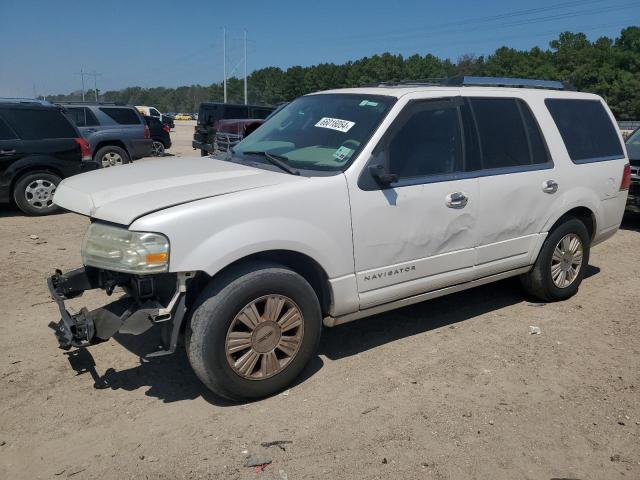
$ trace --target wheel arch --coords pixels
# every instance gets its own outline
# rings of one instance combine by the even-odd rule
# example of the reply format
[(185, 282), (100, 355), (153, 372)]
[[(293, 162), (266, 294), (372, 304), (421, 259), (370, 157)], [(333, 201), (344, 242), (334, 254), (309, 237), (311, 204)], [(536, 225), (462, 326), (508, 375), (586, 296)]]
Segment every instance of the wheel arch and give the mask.
[(577, 218), (583, 222), (589, 233), (592, 242), (597, 231), (597, 221), (596, 216), (593, 210), (585, 206), (578, 206), (572, 208), (559, 216), (552, 224), (547, 231), (551, 232), (568, 218), (573, 217)]
[(114, 140), (103, 140), (96, 144), (93, 155), (95, 161), (96, 157), (98, 151), (102, 148), (108, 146), (116, 146), (123, 149), (131, 159), (131, 153), (127, 147), (125, 143), (120, 140), (112, 139)]
[(24, 167), (14, 172), (12, 180), (11, 180), (9, 193), (12, 199), (14, 194), (14, 189), (17, 182), (25, 176), (32, 173), (41, 172), (49, 173), (57, 176), (62, 179), (66, 178), (61, 171), (54, 167), (48, 165), (44, 165), (33, 164)]
[(302, 276), (311, 286), (318, 297), (323, 315), (328, 314), (333, 303), (333, 294), (327, 273), (321, 265), (309, 255), (292, 250), (280, 249), (276, 250), (266, 250), (253, 253), (239, 258), (225, 266), (211, 276), (203, 272), (198, 277), (195, 283), (191, 298), (195, 299), (206, 285), (220, 277), (229, 270), (245, 264), (257, 261), (265, 261), (281, 265), (290, 269)]

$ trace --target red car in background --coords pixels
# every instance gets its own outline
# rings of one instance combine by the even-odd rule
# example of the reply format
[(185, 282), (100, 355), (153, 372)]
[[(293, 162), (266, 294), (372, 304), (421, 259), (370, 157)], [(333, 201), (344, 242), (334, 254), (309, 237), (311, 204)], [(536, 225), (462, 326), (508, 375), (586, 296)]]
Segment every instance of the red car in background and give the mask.
[(263, 106), (243, 105), (206, 102), (200, 104), (197, 122), (192, 143), (193, 148), (201, 150), (201, 155), (205, 156), (220, 149), (226, 149), (238, 142), (245, 136), (253, 131), (273, 112), (274, 108)]

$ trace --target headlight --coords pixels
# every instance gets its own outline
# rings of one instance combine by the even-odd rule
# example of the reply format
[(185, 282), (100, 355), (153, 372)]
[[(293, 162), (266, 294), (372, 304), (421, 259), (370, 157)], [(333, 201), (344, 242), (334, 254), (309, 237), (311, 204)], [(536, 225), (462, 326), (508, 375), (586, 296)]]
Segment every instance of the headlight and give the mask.
[(116, 227), (99, 223), (92, 223), (85, 236), (82, 248), (82, 260), (84, 265), (122, 272), (138, 274), (164, 272), (168, 271), (169, 259), (169, 240), (162, 234), (130, 231), (125, 228)]

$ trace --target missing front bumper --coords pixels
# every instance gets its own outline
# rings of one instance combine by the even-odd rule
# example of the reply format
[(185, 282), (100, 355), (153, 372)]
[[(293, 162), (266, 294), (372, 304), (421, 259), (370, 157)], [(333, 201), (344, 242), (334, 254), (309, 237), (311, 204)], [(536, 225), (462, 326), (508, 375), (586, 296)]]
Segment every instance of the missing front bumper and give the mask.
[[(127, 334), (137, 335), (145, 332), (156, 324), (162, 324), (162, 348), (146, 356), (157, 356), (173, 353), (176, 349), (180, 331), (186, 310), (185, 302), (187, 281), (193, 276), (191, 272), (177, 274), (173, 290), (167, 293), (170, 297), (166, 307), (154, 293), (163, 289), (153, 283), (160, 280), (149, 277), (142, 278), (102, 271), (90, 268), (81, 268), (65, 274), (58, 270), (47, 282), (52, 297), (57, 303), (62, 318), (56, 323), (51, 323), (60, 348), (67, 350), (73, 347), (81, 348), (108, 340), (117, 332)], [(85, 290), (101, 288), (111, 293), (116, 286), (122, 286), (128, 294), (113, 302), (89, 312), (85, 307), (76, 314), (72, 314), (66, 309), (65, 300), (80, 296)]]

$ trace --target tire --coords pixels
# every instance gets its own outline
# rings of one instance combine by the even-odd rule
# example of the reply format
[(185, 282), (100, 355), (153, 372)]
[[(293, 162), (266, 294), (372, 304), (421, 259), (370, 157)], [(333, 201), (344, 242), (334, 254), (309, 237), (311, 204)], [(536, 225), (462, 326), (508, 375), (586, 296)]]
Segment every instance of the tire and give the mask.
[(201, 157), (209, 156), (208, 155), (208, 151), (204, 150), (201, 149), (200, 152)]
[[(186, 337), (186, 347), (189, 360), (196, 374), (204, 384), (216, 394), (231, 400), (247, 400), (260, 398), (279, 392), (290, 384), (300, 373), (315, 353), (319, 342), (322, 325), (321, 311), (317, 295), (307, 281), (295, 272), (285, 267), (265, 262), (252, 262), (223, 273), (220, 278), (216, 278), (200, 295), (195, 305)], [(259, 318), (253, 331), (238, 318), (250, 322), (248, 316), (241, 317), (240, 312), (251, 312), (251, 304), (255, 304)], [(273, 308), (280, 316), (273, 315), (280, 323), (270, 321), (266, 305), (271, 301), (274, 307), (279, 299), (283, 302), (281, 309)], [(297, 339), (297, 347), (292, 347), (291, 339)], [(249, 360), (242, 367), (241, 357)], [(284, 350), (279, 350), (281, 346), (290, 351), (288, 356)], [(280, 324), (285, 325), (285, 330), (280, 331)], [(228, 351), (236, 347), (235, 353)]]
[(158, 140), (154, 140), (152, 143), (151, 156), (157, 157), (161, 157), (164, 156), (165, 152), (165, 146), (163, 142)]
[(29, 173), (18, 179), (13, 188), (13, 197), (15, 202), (18, 206), (25, 214), (35, 216), (52, 214), (60, 209), (53, 202), (53, 196), (61, 179), (59, 176), (45, 171)]
[(99, 149), (96, 153), (94, 159), (99, 163), (101, 168), (106, 168), (130, 163), (131, 161), (127, 152), (120, 147), (113, 145), (108, 145)]
[[(576, 294), (583, 278), (589, 260), (590, 246), (590, 238), (589, 233), (584, 223), (575, 217), (567, 217), (565, 221), (550, 232), (543, 245), (533, 269), (520, 277), (522, 285), (527, 293), (544, 301), (550, 302), (564, 300)], [(559, 244), (564, 240), (568, 239), (569, 245), (575, 246), (574, 239), (580, 243), (579, 247), (582, 251), (581, 260), (579, 266), (572, 262), (577, 261), (578, 255), (564, 253), (573, 249)], [(575, 275), (565, 271), (569, 263), (575, 271)], [(565, 274), (565, 281), (572, 280), (563, 286), (562, 275), (563, 270)], [(554, 252), (563, 254), (554, 258)], [(554, 281), (554, 272), (557, 276)]]

